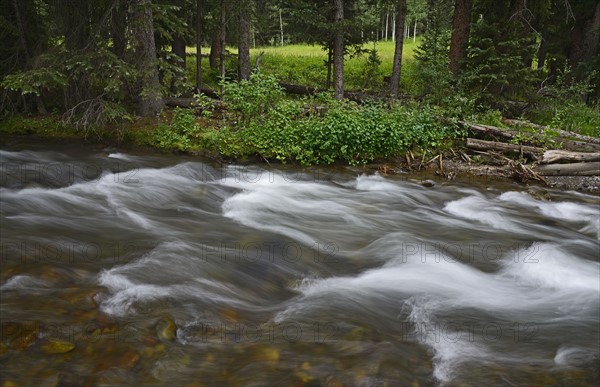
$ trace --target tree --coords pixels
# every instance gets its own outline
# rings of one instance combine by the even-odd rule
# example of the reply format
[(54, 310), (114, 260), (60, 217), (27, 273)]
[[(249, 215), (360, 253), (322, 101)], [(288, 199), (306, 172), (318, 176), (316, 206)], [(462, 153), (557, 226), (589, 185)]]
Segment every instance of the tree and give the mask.
[(196, 0), (196, 39), (195, 43), (196, 47), (196, 89), (198, 93), (202, 88), (202, 66), (201, 68), (202, 60), (202, 44), (203, 36), (202, 32), (203, 4), (203, 0)]
[[(586, 14), (582, 14), (572, 30), (571, 39), (571, 44), (569, 52), (569, 64), (575, 71), (582, 64), (589, 63), (598, 52), (598, 47), (600, 35), (600, 0), (597, 0), (593, 11)], [(584, 78), (583, 71), (577, 71), (575, 79), (580, 80)]]
[(344, 93), (344, 30), (343, 26), (344, 14), (344, 7), (343, 0), (333, 0), (334, 22), (333, 52), (334, 68), (334, 95), (336, 99), (343, 99)]
[(449, 68), (452, 73), (457, 74), (466, 58), (466, 55), (469, 38), (470, 30), (471, 16), (473, 4), (473, 0), (456, 0), (455, 3), (449, 55)]
[(149, 117), (154, 116), (163, 108), (163, 102), (158, 72), (156, 50), (154, 34), (152, 10), (150, 6), (150, 0), (132, 0), (131, 28), (132, 32), (131, 46), (136, 58), (134, 63), (140, 75), (140, 81), (138, 85), (137, 106), (137, 114), (143, 117)]
[(392, 72), (390, 82), (390, 93), (393, 97), (397, 97), (399, 93), (401, 74), (402, 55), (404, 38), (404, 34), (403, 34), (406, 16), (407, 7), (406, 6), (406, 0), (398, 0), (396, 4), (395, 25), (395, 34), (396, 38)]
[(238, 56), (238, 76), (240, 80), (247, 80), (250, 76), (250, 26), (251, 4), (250, 0), (243, 0), (240, 2), (239, 17), (239, 25), (240, 29), (239, 33)]

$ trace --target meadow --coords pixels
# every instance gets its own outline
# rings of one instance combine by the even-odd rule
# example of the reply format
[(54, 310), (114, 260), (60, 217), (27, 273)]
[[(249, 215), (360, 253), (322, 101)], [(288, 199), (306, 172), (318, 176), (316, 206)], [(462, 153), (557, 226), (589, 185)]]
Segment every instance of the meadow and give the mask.
[[(256, 47), (251, 49), (251, 66), (255, 68), (256, 60), (260, 55), (259, 69), (261, 73), (276, 76), (280, 81), (320, 88), (325, 88), (327, 76), (327, 69), (326, 65), (327, 53), (321, 46), (305, 44), (291, 44), (283, 46)], [(372, 42), (363, 45), (361, 54), (350, 53), (346, 56), (345, 65), (345, 90), (360, 91), (379, 91), (383, 85), (385, 76), (391, 75), (395, 42), (389, 41)], [(404, 41), (403, 52), (403, 68), (401, 84), (403, 90), (410, 92), (415, 89), (416, 69), (414, 61), (415, 50), (419, 46), (421, 39), (411, 39)], [(203, 81), (207, 86), (215, 88), (219, 80), (219, 70), (210, 68), (207, 58), (203, 58)], [(237, 66), (237, 47), (227, 47), (228, 56), (226, 63), (226, 72), (229, 77), (234, 78)], [(187, 66), (190, 79), (194, 79), (195, 73), (195, 48), (189, 46), (187, 50), (188, 55)], [(203, 53), (208, 53), (211, 48), (203, 47)], [(370, 54), (369, 50), (375, 50), (376, 55)]]

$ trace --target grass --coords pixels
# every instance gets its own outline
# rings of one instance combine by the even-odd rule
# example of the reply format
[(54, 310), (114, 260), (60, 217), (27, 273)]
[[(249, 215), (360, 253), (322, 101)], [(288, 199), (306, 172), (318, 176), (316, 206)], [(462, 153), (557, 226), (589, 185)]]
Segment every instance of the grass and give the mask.
[[(257, 47), (250, 50), (251, 58), (251, 63), (253, 67), (258, 56), (263, 53), (260, 63), (260, 69), (263, 73), (276, 76), (281, 81), (321, 88), (326, 86), (327, 70), (325, 63), (328, 54), (319, 45), (299, 44), (282, 46)], [(391, 74), (395, 43), (391, 41), (386, 41), (364, 44), (363, 49), (376, 49), (382, 63), (375, 70), (368, 63), (368, 55), (364, 54), (360, 56), (347, 56), (345, 62), (345, 86), (346, 90), (371, 91), (380, 89), (383, 82), (383, 77)], [(421, 39), (417, 37), (416, 41), (410, 39), (404, 42), (403, 51), (403, 67), (402, 88), (410, 93), (412, 75), (414, 71), (414, 57), (415, 49), (419, 46)], [(208, 60), (203, 59), (203, 80), (208, 86), (216, 88), (219, 77), (219, 71), (209, 67)], [(227, 47), (228, 52), (232, 54), (228, 59), (226, 65), (227, 73), (232, 76), (236, 73), (237, 47)], [(195, 78), (195, 66), (193, 58), (188, 58), (187, 65), (190, 80)], [(197, 51), (192, 47), (187, 47), (187, 53), (193, 55)], [(210, 48), (202, 47), (203, 52), (208, 53)]]

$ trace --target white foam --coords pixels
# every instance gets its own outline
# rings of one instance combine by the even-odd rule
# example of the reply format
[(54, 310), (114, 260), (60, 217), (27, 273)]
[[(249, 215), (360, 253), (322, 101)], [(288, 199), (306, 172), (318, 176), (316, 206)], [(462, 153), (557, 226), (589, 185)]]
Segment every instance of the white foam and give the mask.
[(502, 263), (505, 267), (499, 275), (505, 275), (521, 283), (535, 287), (542, 287), (559, 292), (569, 292), (574, 291), (587, 293), (593, 295), (600, 296), (600, 263), (579, 258), (568, 254), (559, 245), (548, 243), (535, 243), (531, 246), (518, 251), (513, 260), (507, 260)]
[(49, 286), (46, 281), (33, 277), (25, 275), (16, 275), (7, 280), (1, 287), (0, 285), (0, 291), (16, 290), (21, 289), (41, 288)]

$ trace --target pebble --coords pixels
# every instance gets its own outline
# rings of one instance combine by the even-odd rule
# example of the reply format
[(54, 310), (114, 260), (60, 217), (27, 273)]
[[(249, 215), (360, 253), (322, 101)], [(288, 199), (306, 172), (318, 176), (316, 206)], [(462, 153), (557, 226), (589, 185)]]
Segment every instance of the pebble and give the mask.
[(169, 317), (162, 320), (158, 323), (157, 329), (157, 333), (158, 337), (162, 340), (173, 341), (176, 337), (177, 326), (173, 320)]
[(137, 365), (140, 359), (140, 355), (136, 352), (132, 351), (128, 351), (120, 357), (119, 363), (119, 367), (126, 369), (131, 369)]
[(75, 349), (75, 344), (66, 341), (58, 340), (52, 340), (44, 343), (42, 346), (43, 351), (48, 354), (58, 354), (67, 353)]

